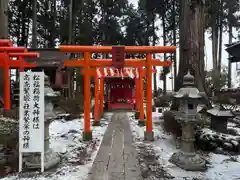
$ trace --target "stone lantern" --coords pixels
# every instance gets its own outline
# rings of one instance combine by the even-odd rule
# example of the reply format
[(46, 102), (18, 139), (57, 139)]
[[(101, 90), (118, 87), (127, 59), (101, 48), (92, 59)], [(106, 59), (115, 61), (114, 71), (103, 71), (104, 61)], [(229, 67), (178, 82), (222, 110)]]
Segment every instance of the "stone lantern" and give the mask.
[(182, 126), (181, 149), (179, 152), (174, 153), (171, 157), (169, 161), (177, 166), (186, 170), (194, 171), (198, 171), (205, 170), (206, 168), (206, 161), (200, 157), (200, 156), (195, 153), (194, 145), (195, 137), (194, 129), (198, 122), (199, 117), (198, 119), (197, 107), (199, 102), (202, 97), (201, 93), (199, 91), (194, 85), (194, 78), (189, 72), (184, 76), (183, 83), (183, 88), (180, 89), (174, 96), (178, 101), (179, 99), (179, 108), (175, 115), (176, 119), (181, 125)]
[[(50, 84), (48, 76), (45, 75), (45, 87), (44, 89), (45, 101), (44, 124), (44, 168), (47, 169), (48, 169), (54, 166), (60, 162), (60, 158), (57, 153), (52, 151), (49, 147), (50, 142), (49, 141), (50, 137), (49, 136), (49, 127), (50, 123), (58, 116), (53, 112), (53, 101), (55, 101), (58, 99), (59, 95), (58, 93), (53, 90), (50, 86)], [(32, 169), (36, 169), (41, 167), (41, 158), (40, 154), (31, 154), (25, 158), (24, 162), (27, 168)]]
[(211, 129), (213, 129), (218, 132), (225, 133), (227, 133), (227, 127), (228, 119), (234, 117), (234, 115), (231, 111), (227, 110), (221, 105), (217, 105), (213, 108), (208, 110), (207, 113), (210, 114), (211, 118), (211, 122), (210, 123)]

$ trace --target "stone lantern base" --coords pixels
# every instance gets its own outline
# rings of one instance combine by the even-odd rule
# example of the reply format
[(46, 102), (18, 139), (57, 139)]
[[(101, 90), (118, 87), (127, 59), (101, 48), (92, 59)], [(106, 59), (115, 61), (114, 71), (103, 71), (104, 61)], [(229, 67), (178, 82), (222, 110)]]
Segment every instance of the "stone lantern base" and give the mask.
[[(45, 170), (55, 166), (56, 165), (60, 162), (60, 158), (57, 153), (53, 152), (50, 148), (48, 151), (44, 152), (44, 168)], [(30, 154), (25, 157), (24, 158), (24, 162), (26, 167), (30, 169), (36, 169), (41, 168), (41, 155), (39, 154)]]
[(206, 161), (198, 155), (194, 153), (184, 153), (180, 151), (175, 153), (174, 153), (169, 160), (169, 162), (170, 162), (183, 169), (190, 171), (205, 171), (206, 169)]

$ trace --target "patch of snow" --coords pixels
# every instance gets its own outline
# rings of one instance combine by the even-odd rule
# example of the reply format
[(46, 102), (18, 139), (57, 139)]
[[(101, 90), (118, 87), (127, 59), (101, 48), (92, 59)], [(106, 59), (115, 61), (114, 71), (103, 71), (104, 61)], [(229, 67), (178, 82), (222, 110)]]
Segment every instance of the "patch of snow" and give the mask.
[[(52, 171), (41, 174), (36, 177), (32, 177), (20, 178), (16, 176), (10, 176), (1, 179), (4, 180), (14, 180), (18, 179), (25, 180), (50, 180), (48, 179), (55, 180), (86, 180), (89, 171), (96, 156), (101, 143), (102, 139), (107, 127), (108, 120), (103, 121), (101, 126), (96, 127), (92, 127), (93, 138), (96, 142), (96, 146), (94, 147), (82, 141), (82, 134), (84, 126), (84, 119), (76, 119), (71, 121), (57, 120), (53, 121), (50, 125), (49, 131), (50, 137), (50, 147), (53, 151), (57, 152), (61, 155), (62, 159), (68, 160), (62, 164), (53, 172)], [(87, 160), (82, 164), (79, 163), (80, 158), (79, 155), (79, 151), (87, 147), (86, 152), (92, 152), (91, 157), (87, 157)], [(79, 162), (75, 165), (71, 164), (71, 163)], [(105, 118), (109, 118), (108, 116)]]
[[(229, 179), (230, 180), (239, 179), (240, 175), (240, 156), (229, 156), (210, 153), (205, 157), (208, 162), (210, 162), (209, 169), (205, 172), (196, 172), (186, 171), (179, 168), (175, 165), (169, 162), (170, 157), (173, 153), (178, 151), (176, 148), (175, 139), (169, 134), (165, 133), (161, 125), (163, 121), (159, 116), (157, 119), (157, 115), (153, 113), (153, 130), (155, 138), (155, 142), (147, 142), (148, 146), (150, 144), (154, 147), (156, 154), (159, 158), (158, 160), (160, 165), (162, 166), (165, 171), (173, 176), (175, 180), (180, 180), (193, 179), (195, 178), (203, 180), (225, 180)], [(130, 119), (131, 128), (136, 142), (143, 141), (144, 137), (144, 132), (146, 129), (146, 127), (141, 127), (137, 125), (137, 121), (134, 119)]]

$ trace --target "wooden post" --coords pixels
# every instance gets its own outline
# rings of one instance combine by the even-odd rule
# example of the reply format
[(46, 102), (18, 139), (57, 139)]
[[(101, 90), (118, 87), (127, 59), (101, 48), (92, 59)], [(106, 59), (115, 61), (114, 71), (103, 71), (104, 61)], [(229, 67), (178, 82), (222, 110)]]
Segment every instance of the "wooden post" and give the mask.
[(93, 125), (95, 126), (99, 126), (100, 125), (99, 116), (99, 79), (97, 75), (95, 74), (94, 78), (95, 82), (95, 94), (94, 92), (95, 96), (94, 111), (94, 121)]
[[(152, 71), (152, 66), (165, 66), (163, 67), (171, 66), (171, 61), (160, 61), (152, 58), (152, 53), (176, 53), (176, 46), (171, 46), (167, 47), (167, 46), (162, 47), (158, 46), (125, 46), (125, 53), (143, 53), (147, 54), (147, 61), (143, 59), (135, 60), (137, 59), (125, 59), (124, 64), (125, 66), (136, 67), (140, 67), (140, 69), (145, 66), (147, 70), (146, 74), (147, 82), (148, 82), (147, 89), (147, 123), (145, 135), (145, 140), (153, 140), (152, 123), (152, 75), (153, 69)], [(73, 60), (68, 60), (64, 62), (65, 66), (72, 67), (80, 66), (84, 66), (84, 91), (85, 89), (84, 98), (84, 110), (85, 120), (84, 133), (88, 132), (92, 135), (90, 128), (90, 76), (94, 73), (91, 73), (90, 67), (102, 67), (113, 66), (113, 63), (111, 59), (104, 59), (92, 61), (90, 59), (90, 53), (112, 53), (112, 46), (60, 46), (60, 50), (63, 52), (84, 52), (84, 61), (79, 60), (71, 61)], [(143, 77), (145, 77), (142, 69), (139, 74), (140, 74), (139, 89), (140, 95), (139, 99), (140, 107), (139, 107), (141, 115), (140, 119), (144, 120), (143, 95)], [(100, 112), (103, 116), (104, 87), (104, 80), (105, 79), (101, 78), (100, 83)]]
[(136, 112), (139, 112), (139, 97), (140, 93), (139, 84), (139, 77), (135, 79), (135, 105), (136, 107), (135, 108)]
[(150, 140), (150, 141), (154, 140), (154, 137), (152, 129), (152, 61), (152, 54), (148, 53), (147, 56), (147, 67), (146, 65), (147, 71), (146, 70), (147, 86), (147, 115), (146, 130), (144, 136), (145, 140)]
[(144, 99), (144, 95), (143, 80), (143, 68), (141, 67), (138, 68), (139, 74), (139, 92), (140, 92), (139, 96), (139, 100), (140, 116), (140, 121), (142, 121), (145, 125), (144, 110), (144, 105), (143, 101)]
[(4, 53), (3, 62), (4, 60), (4, 68), (3, 66), (4, 74), (4, 109), (7, 111), (11, 109), (11, 102), (10, 87), (10, 76), (9, 71), (10, 67), (9, 66), (8, 57), (6, 53)]
[[(0, 60), (0, 67), (3, 68), (4, 74), (4, 110), (7, 111), (11, 109), (11, 93), (10, 95), (11, 90), (10, 79), (10, 75), (9, 70), (12, 68), (19, 68), (23, 69), (25, 67), (34, 67), (37, 65), (33, 64), (29, 64), (25, 62), (24, 61), (22, 57), (39, 57), (39, 54), (37, 53), (27, 53), (21, 52), (15, 53), (5, 52), (1, 54), (2, 62)], [(15, 50), (18, 51), (19, 48), (6, 48), (13, 51)], [(12, 60), (11, 57), (18, 57), (18, 60)]]
[(102, 119), (103, 116), (103, 112), (104, 112), (103, 108), (104, 108), (103, 104), (104, 100), (104, 79), (103, 76), (100, 80), (100, 96), (99, 94), (100, 98), (99, 96), (100, 106), (100, 115)]
[[(19, 69), (20, 72), (24, 72), (24, 66), (22, 64)], [(24, 61), (22, 56), (21, 56), (17, 59), (21, 62), (23, 62)]]
[(91, 55), (89, 52), (85, 52), (84, 55), (84, 125), (83, 140), (86, 141), (91, 140), (92, 138), (92, 133), (90, 123), (90, 107), (91, 103), (90, 102), (90, 70), (89, 63)]

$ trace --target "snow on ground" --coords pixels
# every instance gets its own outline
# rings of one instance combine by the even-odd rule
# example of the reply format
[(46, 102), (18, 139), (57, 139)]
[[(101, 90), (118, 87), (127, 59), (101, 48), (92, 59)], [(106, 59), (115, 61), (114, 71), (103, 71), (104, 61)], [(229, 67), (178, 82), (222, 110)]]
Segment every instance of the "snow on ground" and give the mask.
[(97, 127), (92, 127), (93, 137), (93, 141), (87, 142), (82, 141), (82, 135), (84, 124), (84, 119), (77, 119), (70, 121), (60, 120), (56, 120), (50, 124), (50, 146), (54, 152), (58, 152), (61, 157), (62, 162), (55, 168), (46, 172), (42, 174), (35, 174), (30, 176), (25, 174), (22, 175), (21, 178), (17, 176), (13, 176), (4, 178), (1, 180), (19, 180), (17, 179), (26, 180), (61, 180), (85, 180), (95, 158), (100, 145), (108, 123), (108, 115), (106, 118), (101, 120), (101, 126)]
[[(210, 153), (206, 156), (206, 160), (210, 163), (207, 172), (192, 172), (183, 170), (179, 168), (173, 164), (168, 161), (172, 154), (177, 151), (174, 138), (170, 135), (165, 133), (162, 127), (163, 119), (159, 117), (163, 115), (160, 113), (153, 113), (153, 128), (155, 140), (154, 142), (144, 142), (147, 146), (151, 146), (154, 148), (155, 152), (158, 157), (158, 161), (163, 170), (170, 174), (176, 180), (186, 180), (184, 179), (191, 180), (195, 179), (206, 180), (225, 180), (229, 179), (234, 180), (240, 179), (240, 156), (229, 156)], [(131, 118), (130, 122), (133, 135), (137, 144), (140, 142), (143, 142), (144, 136), (145, 127), (141, 127), (137, 125), (137, 120)]]

